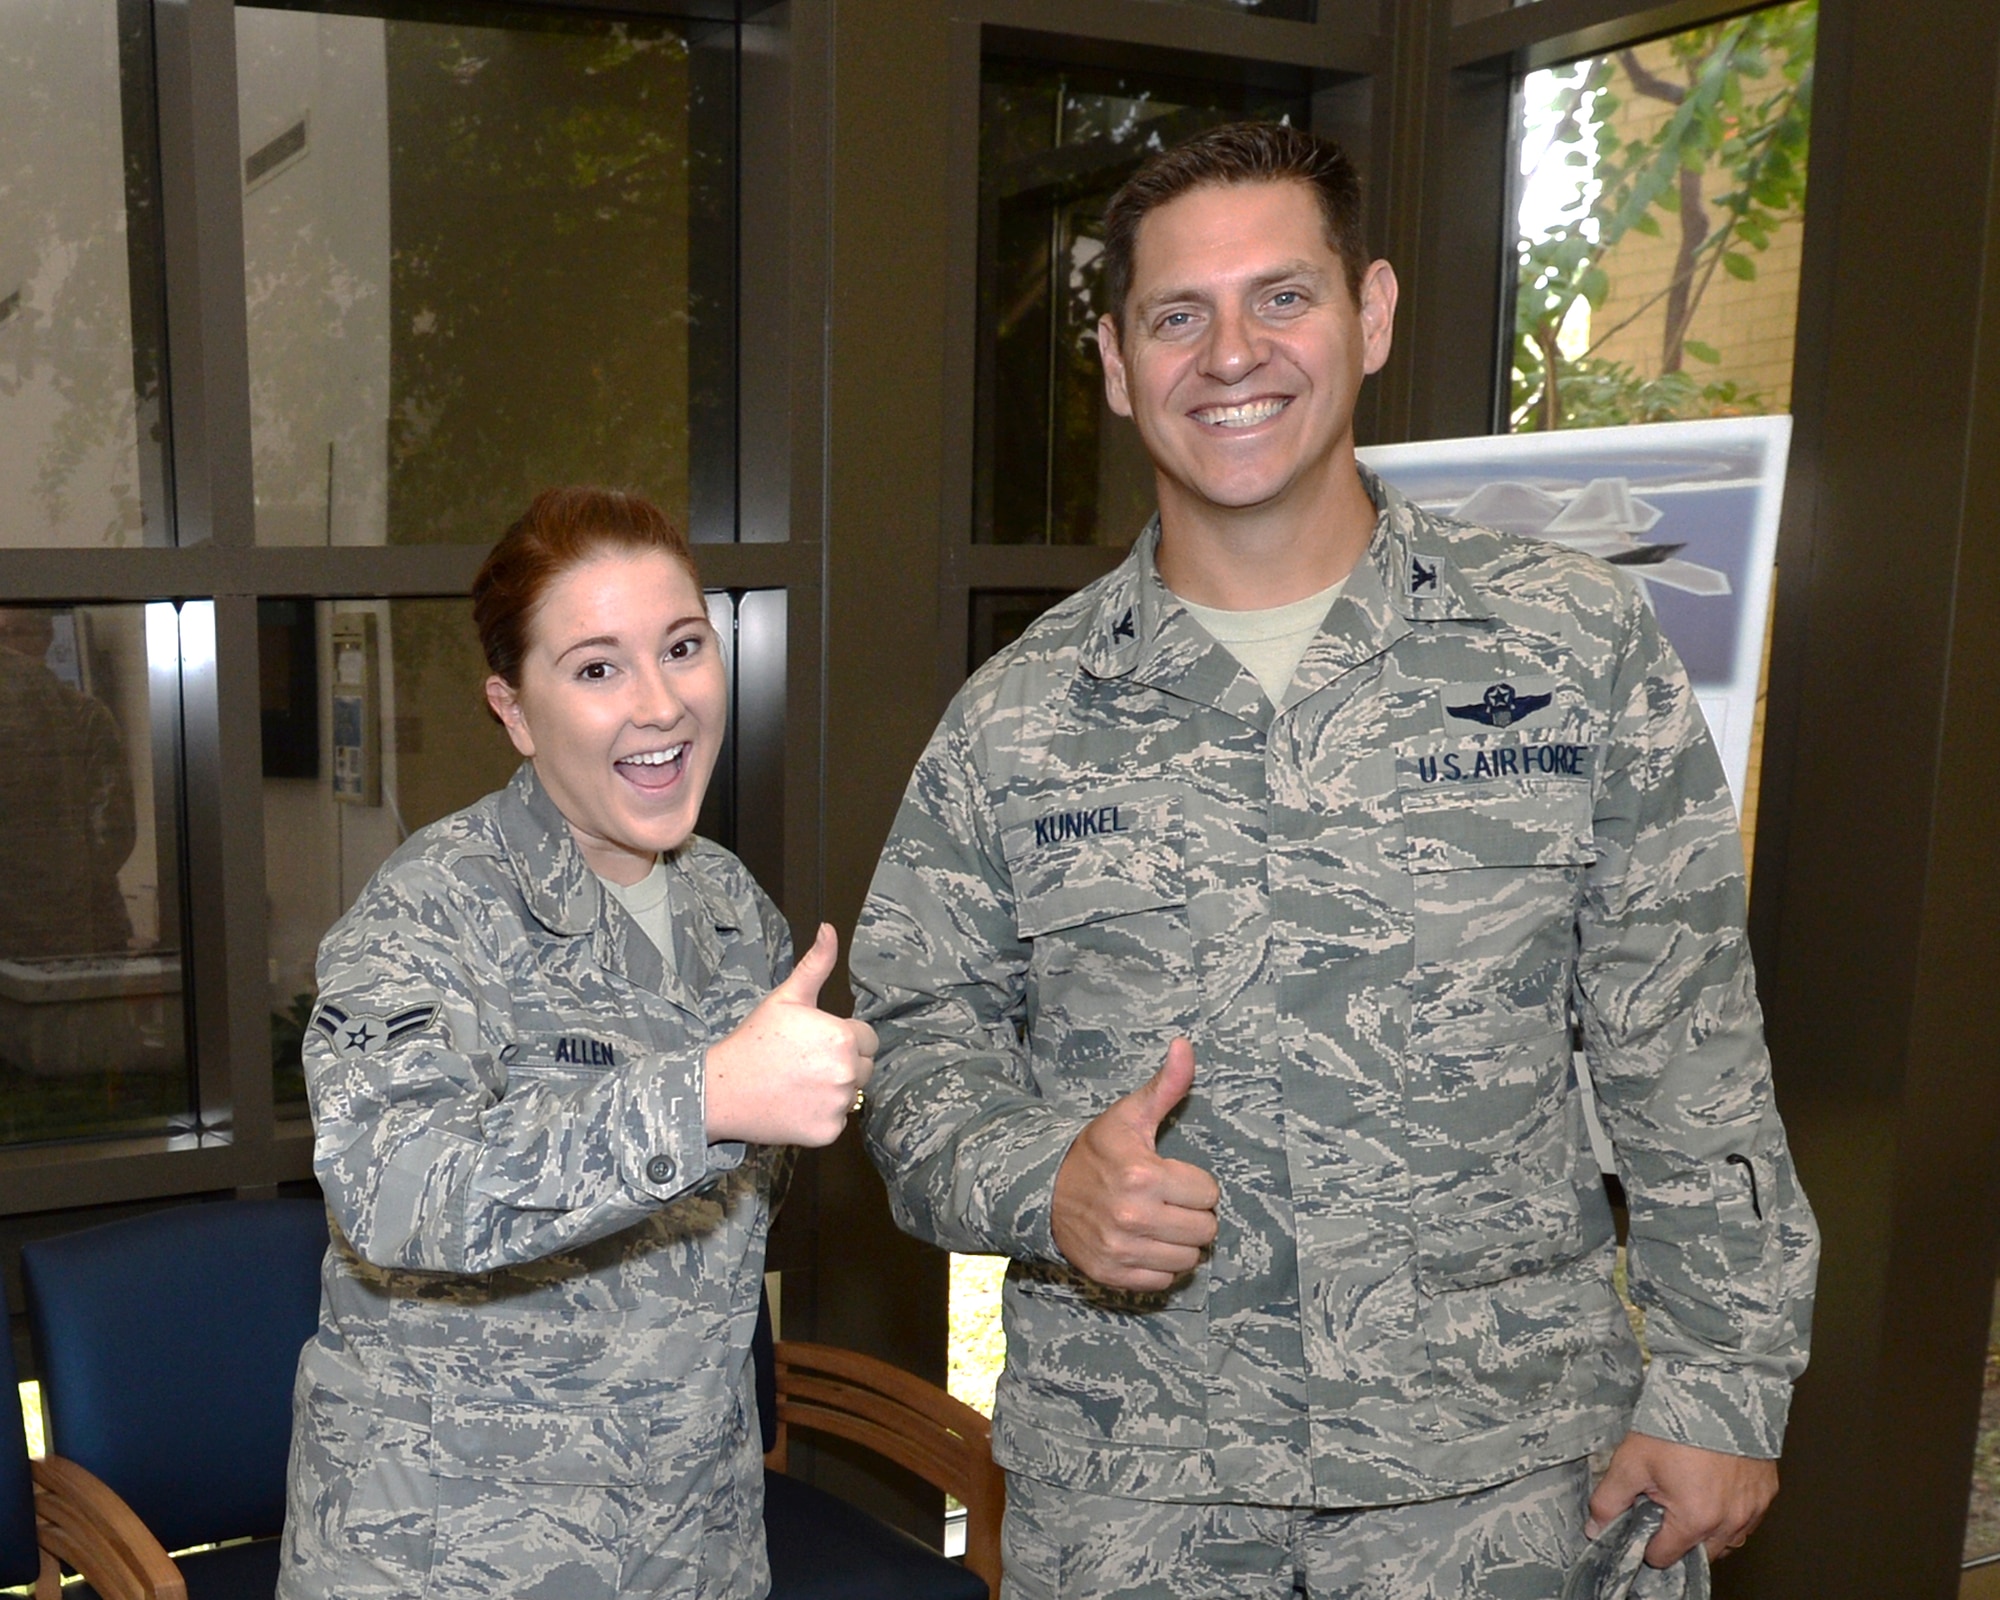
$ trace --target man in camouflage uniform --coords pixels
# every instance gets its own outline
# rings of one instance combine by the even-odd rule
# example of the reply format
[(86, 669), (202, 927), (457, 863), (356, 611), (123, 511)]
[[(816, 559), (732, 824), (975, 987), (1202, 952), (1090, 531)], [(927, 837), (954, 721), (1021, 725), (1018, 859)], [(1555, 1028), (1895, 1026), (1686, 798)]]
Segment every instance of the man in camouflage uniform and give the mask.
[(787, 974), (791, 940), (781, 916), (732, 854), (697, 838), (667, 857), (672, 963), (593, 873), (530, 762), (506, 789), (418, 834), (383, 867), (320, 949), (320, 998), (304, 1046), (315, 1115), (315, 1165), (335, 1226), (324, 1274), (322, 1329), (301, 1357), (280, 1597), (383, 1597), (748, 1600), (769, 1586), (761, 1521), (762, 1463), (749, 1364), (767, 1231), (790, 1151), (706, 1139), (703, 1059)]
[[(1770, 1501), (1791, 1382), (1801, 1369), (1817, 1240), (1775, 1113), (1744, 933), (1741, 854), (1724, 779), (1686, 678), (1634, 584), (1595, 559), (1427, 515), (1355, 465), (1354, 396), (1388, 353), (1396, 283), (1360, 250), (1358, 184), (1338, 152), (1290, 129), (1236, 127), (1205, 135), (1143, 168), (1107, 212), (1105, 355), (1109, 403), (1134, 419), (1155, 465), (1161, 512), (1119, 569), (1053, 610), (964, 686), (915, 771), (853, 943), (858, 1009), (882, 1039), (864, 1127), (902, 1226), (949, 1249), (1010, 1255), (994, 1451), (1011, 1476), (1004, 1554), (1010, 1595), (1555, 1597), (1587, 1534), (1645, 1492), (1668, 1508), (1651, 1561), (1738, 1545)], [(1613, 1287), (1614, 1221), (1588, 1143), (1570, 1042), (1579, 1027), (1630, 1203), (1631, 1283), (1650, 1320), (1646, 1371)]]

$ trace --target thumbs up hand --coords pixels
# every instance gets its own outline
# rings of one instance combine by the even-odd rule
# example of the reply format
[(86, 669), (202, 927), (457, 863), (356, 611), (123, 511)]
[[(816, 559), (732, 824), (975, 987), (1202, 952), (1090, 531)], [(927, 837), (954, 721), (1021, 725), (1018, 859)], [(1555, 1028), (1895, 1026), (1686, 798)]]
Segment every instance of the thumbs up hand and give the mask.
[(1195, 1073), (1193, 1047), (1181, 1037), (1170, 1044), (1164, 1065), (1145, 1085), (1115, 1102), (1089, 1123), (1071, 1147), (1056, 1176), (1051, 1222), (1056, 1243), (1072, 1266), (1106, 1287), (1144, 1292), (1162, 1291), (1196, 1266), (1204, 1249), (1216, 1239), (1219, 1190), (1210, 1174), (1190, 1164), (1160, 1157), (1155, 1149), (1159, 1125), (1188, 1095)]
[(768, 1144), (827, 1145), (838, 1137), (873, 1071), (877, 1040), (870, 1025), (819, 1010), (818, 993), (837, 962), (838, 939), (831, 925), (821, 924), (814, 942), (793, 968), (735, 1030), (708, 1050), (705, 1067), (706, 1136), (710, 1143), (731, 1140)]

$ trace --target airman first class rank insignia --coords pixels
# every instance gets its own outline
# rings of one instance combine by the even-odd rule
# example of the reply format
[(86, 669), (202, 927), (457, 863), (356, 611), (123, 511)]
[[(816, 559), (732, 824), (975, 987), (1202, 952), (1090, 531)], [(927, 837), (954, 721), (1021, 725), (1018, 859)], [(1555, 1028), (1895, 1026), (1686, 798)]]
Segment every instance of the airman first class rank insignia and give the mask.
[(310, 1025), (322, 1033), (332, 1044), (338, 1056), (347, 1057), (370, 1055), (422, 1028), (436, 1016), (441, 1007), (434, 1003), (410, 1008), (388, 1017), (349, 1013), (329, 1003), (322, 1003), (315, 1012)]

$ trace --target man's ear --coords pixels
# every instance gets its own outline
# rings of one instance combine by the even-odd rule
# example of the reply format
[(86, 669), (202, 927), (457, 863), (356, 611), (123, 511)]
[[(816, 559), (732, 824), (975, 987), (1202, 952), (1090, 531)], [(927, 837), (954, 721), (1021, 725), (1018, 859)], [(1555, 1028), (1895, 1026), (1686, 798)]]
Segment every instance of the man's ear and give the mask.
[(1364, 336), (1363, 372), (1369, 374), (1377, 373), (1387, 361), (1393, 343), (1393, 324), (1398, 295), (1398, 285), (1393, 269), (1387, 261), (1379, 259), (1371, 263), (1363, 277), (1359, 295), (1359, 311)]
[(531, 758), (535, 755), (534, 742), (516, 691), (496, 674), (486, 678), (484, 688), (487, 704), (506, 731), (515, 748), (524, 757)]
[(1130, 418), (1133, 414), (1127, 381), (1127, 376), (1114, 319), (1107, 315), (1100, 317), (1097, 331), (1099, 351), (1104, 370), (1104, 381), (1107, 404), (1115, 414)]

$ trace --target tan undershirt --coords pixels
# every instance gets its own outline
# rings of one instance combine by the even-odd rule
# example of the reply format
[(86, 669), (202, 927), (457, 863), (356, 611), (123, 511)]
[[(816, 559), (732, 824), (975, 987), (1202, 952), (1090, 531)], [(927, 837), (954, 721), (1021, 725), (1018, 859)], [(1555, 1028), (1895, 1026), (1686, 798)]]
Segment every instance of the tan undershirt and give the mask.
[(1272, 705), (1281, 704), (1299, 663), (1345, 585), (1345, 578), (1321, 591), (1286, 605), (1256, 610), (1221, 610), (1181, 599), (1188, 612), (1256, 678)]
[(632, 885), (621, 885), (599, 875), (605, 887), (630, 913), (660, 952), (665, 969), (671, 973), (674, 965), (667, 869), (663, 860), (656, 860), (648, 875)]

